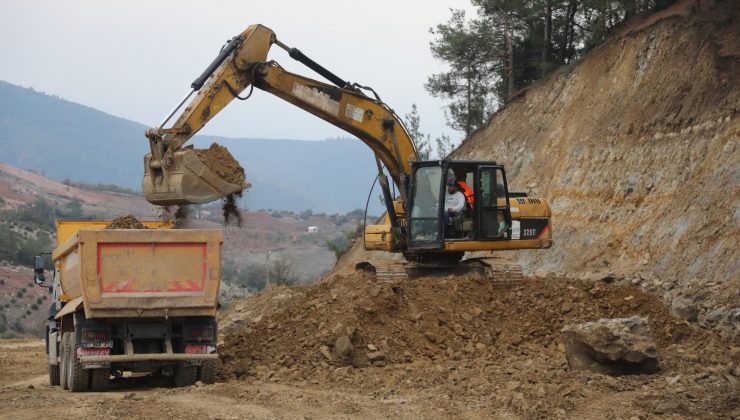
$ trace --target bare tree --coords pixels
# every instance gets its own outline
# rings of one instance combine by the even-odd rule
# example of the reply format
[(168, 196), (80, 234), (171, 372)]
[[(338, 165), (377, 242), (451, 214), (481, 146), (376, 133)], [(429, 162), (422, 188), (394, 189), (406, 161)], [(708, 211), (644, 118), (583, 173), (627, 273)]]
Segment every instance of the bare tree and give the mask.
[(275, 258), (271, 263), (268, 269), (269, 280), (271, 284), (291, 286), (297, 284), (297, 278), (294, 271), (294, 265), (292, 260), (283, 255)]

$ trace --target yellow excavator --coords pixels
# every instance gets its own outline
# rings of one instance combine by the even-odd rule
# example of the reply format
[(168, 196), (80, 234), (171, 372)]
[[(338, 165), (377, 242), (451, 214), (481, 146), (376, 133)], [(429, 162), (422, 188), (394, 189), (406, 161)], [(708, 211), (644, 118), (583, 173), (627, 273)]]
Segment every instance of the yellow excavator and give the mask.
[[(397, 114), (371, 88), (344, 80), (320, 65), (295, 48), (291, 48), (279, 41), (273, 31), (263, 25), (252, 25), (226, 43), (216, 58), (191, 85), (192, 90), (158, 127), (146, 130), (152, 152), (146, 155), (143, 188), (146, 199), (155, 205), (178, 205), (210, 202), (244, 190), (249, 184), (234, 184), (220, 177), (200, 160), (194, 150), (182, 146), (233, 99), (248, 99), (255, 87), (275, 95), (354, 135), (371, 148), (376, 158), (378, 178), (387, 212), (378, 223), (366, 226), (364, 236), (365, 249), (403, 253), (407, 260), (431, 264), (437, 263), (456, 264), (466, 251), (486, 251), (549, 248), (552, 244), (551, 209), (545, 200), (509, 191), (504, 167), (493, 161), (434, 160), (420, 161), (413, 141)], [(272, 44), (282, 48), (293, 58), (327, 79), (331, 84), (289, 72), (267, 56)], [(448, 218), (443, 206), (449, 183), (464, 187), (467, 196), (465, 210)], [(193, 98), (169, 129), (164, 127), (193, 94)], [(399, 194), (394, 198), (386, 173), (390, 175)], [(247, 88), (249, 93), (240, 97)]]

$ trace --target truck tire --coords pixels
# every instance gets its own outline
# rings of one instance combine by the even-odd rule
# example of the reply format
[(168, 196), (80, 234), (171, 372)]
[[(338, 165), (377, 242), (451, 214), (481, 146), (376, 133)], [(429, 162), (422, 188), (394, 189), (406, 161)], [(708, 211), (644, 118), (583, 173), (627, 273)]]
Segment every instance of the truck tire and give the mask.
[(68, 349), (71, 336), (71, 333), (65, 332), (62, 337), (60, 355), (60, 383), (61, 387), (65, 390), (69, 389), (68, 386), (68, 359)]
[(94, 369), (90, 371), (90, 387), (91, 391), (99, 392), (107, 390), (109, 385), (110, 373), (110, 369), (106, 368), (102, 368), (100, 369)]
[(175, 371), (174, 378), (174, 383), (175, 387), (184, 387), (193, 385), (198, 379), (198, 366), (185, 366), (184, 363), (180, 363)]
[(48, 366), (49, 382), (50, 386), (53, 386), (60, 385), (60, 368), (59, 364), (55, 365), (53, 365), (49, 363)]
[(78, 360), (76, 356), (77, 347), (74, 341), (74, 337), (73, 333), (70, 333), (70, 339), (67, 364), (68, 374), (68, 386), (70, 391), (75, 392), (81, 392), (89, 389), (90, 375), (90, 371), (84, 369), (82, 365)]
[(199, 370), (199, 374), (198, 379), (205, 384), (212, 384), (216, 382), (217, 368), (217, 361), (213, 360), (205, 360)]

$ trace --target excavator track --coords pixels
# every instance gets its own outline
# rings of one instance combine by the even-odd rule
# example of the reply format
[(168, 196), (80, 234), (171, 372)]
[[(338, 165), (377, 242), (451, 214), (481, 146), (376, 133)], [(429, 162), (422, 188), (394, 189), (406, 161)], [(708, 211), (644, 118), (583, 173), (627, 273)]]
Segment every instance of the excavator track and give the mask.
[(478, 275), (490, 279), (495, 288), (510, 288), (523, 284), (524, 278), (521, 266), (509, 260), (498, 258), (471, 258), (455, 264), (424, 264), (401, 261), (391, 261), (361, 262), (356, 265), (356, 270), (361, 271), (373, 276), (379, 281), (413, 280), (428, 277), (467, 276)]

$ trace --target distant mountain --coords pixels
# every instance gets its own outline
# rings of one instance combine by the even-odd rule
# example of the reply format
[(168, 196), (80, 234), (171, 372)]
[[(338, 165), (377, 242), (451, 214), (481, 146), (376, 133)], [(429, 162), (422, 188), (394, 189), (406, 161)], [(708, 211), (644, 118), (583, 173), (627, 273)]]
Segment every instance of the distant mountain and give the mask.
[[(92, 184), (113, 184), (140, 191), (144, 154), (148, 152), (148, 144), (143, 134), (146, 126), (53, 96), (0, 81), (0, 162), (35, 171), (57, 180), (81, 181)], [(193, 142), (198, 147), (207, 146), (214, 140), (228, 147), (246, 170), (248, 181), (254, 184), (241, 204), (253, 209), (268, 208), (297, 211), (310, 208), (315, 212), (346, 212), (356, 208), (364, 207), (370, 185), (375, 177), (373, 153), (357, 139), (314, 141), (218, 138), (198, 135)], [(381, 206), (374, 197), (371, 201), (371, 212), (378, 214)]]

